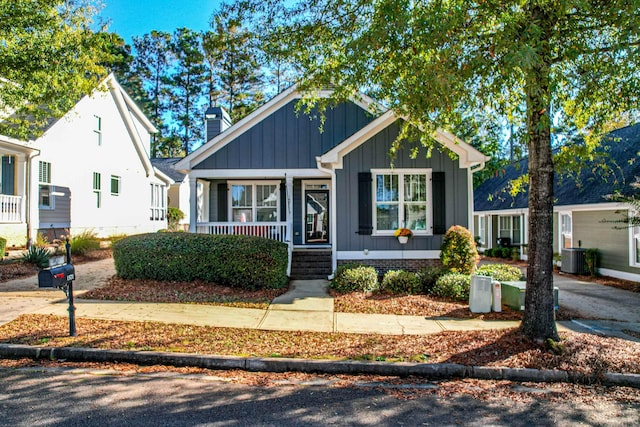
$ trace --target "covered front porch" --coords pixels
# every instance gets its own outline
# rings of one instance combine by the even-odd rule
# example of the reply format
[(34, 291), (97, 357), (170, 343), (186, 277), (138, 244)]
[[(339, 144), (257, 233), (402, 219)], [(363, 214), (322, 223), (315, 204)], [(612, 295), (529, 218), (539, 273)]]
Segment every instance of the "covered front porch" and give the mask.
[(29, 191), (30, 187), (36, 188), (37, 181), (32, 185), (33, 180), (38, 179), (37, 170), (33, 172), (32, 160), (40, 151), (31, 147), (29, 143), (5, 136), (0, 134), (0, 236), (7, 238), (7, 246), (21, 246), (27, 244), (27, 239), (34, 236), (29, 236), (30, 229), (29, 224), (37, 221), (37, 191)]
[[(190, 222), (190, 232), (217, 235), (225, 235), (232, 234), (264, 237), (282, 242), (288, 245), (289, 255), (289, 264), (288, 273), (291, 273), (291, 267), (294, 250), (316, 249), (331, 253), (333, 248), (334, 240), (333, 226), (334, 220), (332, 181), (330, 174), (318, 170), (265, 172), (255, 176), (237, 174), (224, 174), (220, 177), (220, 171), (206, 171), (217, 172), (218, 176), (208, 176), (199, 171), (192, 171), (190, 182), (190, 197), (198, 203), (191, 203), (190, 218), (196, 218)], [(250, 175), (257, 175), (252, 170)]]

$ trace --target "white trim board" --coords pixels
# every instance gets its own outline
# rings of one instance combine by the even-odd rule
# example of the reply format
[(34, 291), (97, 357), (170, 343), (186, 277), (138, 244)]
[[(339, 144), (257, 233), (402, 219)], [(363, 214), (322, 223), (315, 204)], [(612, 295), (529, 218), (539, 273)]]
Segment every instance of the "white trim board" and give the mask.
[(330, 175), (318, 169), (194, 169), (189, 172), (190, 178), (232, 178), (236, 179), (253, 178), (269, 179), (290, 177), (299, 178), (319, 178), (328, 179)]
[(383, 251), (370, 251), (366, 250), (360, 251), (337, 251), (337, 260), (365, 260), (369, 259), (376, 260), (387, 259), (391, 260), (404, 259), (408, 260), (411, 259), (440, 259), (440, 250), (405, 250)]

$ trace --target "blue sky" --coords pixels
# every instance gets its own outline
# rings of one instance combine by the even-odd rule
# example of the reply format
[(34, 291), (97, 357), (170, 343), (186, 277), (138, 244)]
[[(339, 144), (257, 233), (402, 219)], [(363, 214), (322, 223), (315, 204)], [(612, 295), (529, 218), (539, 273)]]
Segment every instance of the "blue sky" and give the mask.
[(172, 32), (179, 27), (185, 27), (195, 30), (205, 30), (209, 28), (209, 21), (213, 13), (223, 1), (221, 0), (103, 0), (105, 6), (99, 15), (102, 20), (110, 20), (108, 31), (117, 33), (122, 36), (127, 44), (131, 44), (133, 35), (140, 36), (154, 30)]

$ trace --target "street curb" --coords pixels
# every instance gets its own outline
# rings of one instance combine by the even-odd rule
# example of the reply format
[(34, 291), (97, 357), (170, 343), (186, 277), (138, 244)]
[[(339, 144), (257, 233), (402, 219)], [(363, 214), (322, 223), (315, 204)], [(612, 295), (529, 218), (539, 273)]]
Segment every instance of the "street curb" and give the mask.
[(180, 367), (192, 367), (227, 370), (236, 369), (257, 372), (293, 372), (360, 375), (365, 374), (387, 376), (414, 376), (433, 379), (467, 378), (489, 380), (506, 380), (520, 382), (569, 382), (573, 383), (627, 386), (640, 389), (640, 374), (606, 373), (601, 377), (585, 375), (570, 371), (533, 369), (529, 368), (509, 368), (459, 365), (450, 363), (434, 364), (400, 362), (396, 363), (357, 361), (344, 361), (280, 358), (266, 358), (204, 355), (181, 353), (94, 349), (90, 348), (52, 347), (39, 347), (10, 344), (0, 344), (0, 358), (16, 359), (21, 358), (74, 361), (79, 362), (111, 362), (130, 363), (142, 365), (168, 365)]

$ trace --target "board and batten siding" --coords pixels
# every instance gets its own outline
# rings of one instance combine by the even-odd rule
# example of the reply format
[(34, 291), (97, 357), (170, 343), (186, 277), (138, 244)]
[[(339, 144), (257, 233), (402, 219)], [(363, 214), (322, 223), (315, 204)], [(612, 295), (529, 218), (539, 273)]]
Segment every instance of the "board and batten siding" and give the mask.
[[(385, 250), (440, 250), (443, 234), (435, 234), (431, 236), (417, 236), (401, 247), (394, 236), (377, 236), (357, 234), (359, 229), (358, 204), (358, 172), (369, 172), (373, 169), (386, 169), (391, 167), (389, 150), (399, 131), (399, 124), (392, 124), (344, 157), (342, 169), (336, 171), (337, 224), (337, 247), (338, 251)], [(447, 153), (434, 149), (431, 156), (427, 159), (425, 149), (421, 147), (415, 159), (409, 157), (410, 147), (406, 145), (397, 152), (394, 167), (398, 169), (430, 169), (434, 172), (444, 172), (445, 184), (445, 232), (451, 225), (461, 225), (468, 228), (468, 189), (467, 170), (459, 168), (457, 160), (452, 160)], [(432, 215), (432, 208), (429, 204), (429, 215)]]
[(295, 107), (297, 101), (292, 101), (272, 114), (203, 161), (196, 165), (193, 169), (279, 169), (316, 168), (316, 158), (329, 150), (371, 122), (374, 117), (354, 103), (345, 103), (325, 110), (325, 122), (321, 130), (320, 114), (315, 112), (308, 115), (302, 112), (296, 114)]
[(599, 211), (572, 211), (572, 233), (574, 246), (577, 247), (580, 240), (582, 248), (597, 248), (600, 253), (599, 267), (613, 270), (639, 274), (640, 268), (629, 266), (629, 259), (630, 246), (628, 229), (614, 229), (615, 224), (606, 221), (620, 220), (626, 211), (617, 212), (612, 210), (603, 210)]

